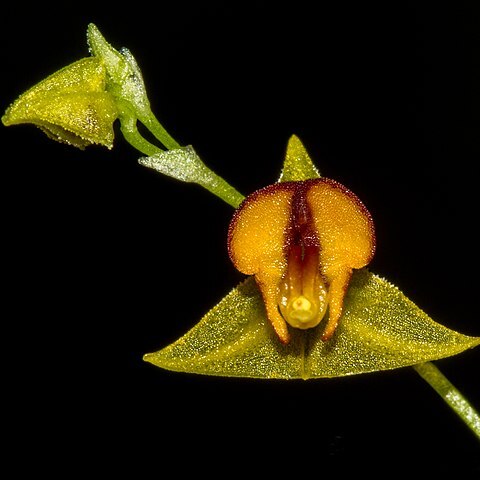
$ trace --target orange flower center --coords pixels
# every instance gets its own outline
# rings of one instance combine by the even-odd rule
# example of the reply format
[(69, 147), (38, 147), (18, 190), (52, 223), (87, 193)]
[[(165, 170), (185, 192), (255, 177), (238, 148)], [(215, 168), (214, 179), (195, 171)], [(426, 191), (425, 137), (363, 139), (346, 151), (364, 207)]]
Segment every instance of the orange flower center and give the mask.
[(306, 329), (314, 327), (321, 321), (325, 314), (328, 303), (326, 286), (320, 274), (318, 247), (313, 246), (307, 247), (300, 245), (295, 245), (290, 248), (286, 273), (282, 280), (278, 302), (282, 316), (291, 326), (302, 329)]

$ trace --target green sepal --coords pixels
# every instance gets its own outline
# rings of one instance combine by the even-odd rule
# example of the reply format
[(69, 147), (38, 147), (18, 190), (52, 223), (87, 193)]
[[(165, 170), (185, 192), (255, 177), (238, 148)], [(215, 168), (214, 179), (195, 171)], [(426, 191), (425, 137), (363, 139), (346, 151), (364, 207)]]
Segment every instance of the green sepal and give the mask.
[(344, 315), (332, 339), (326, 343), (321, 340), (322, 327), (307, 330), (291, 329), (292, 339), (288, 345), (281, 344), (266, 317), (262, 297), (252, 277), (233, 290), (194, 327), (177, 341), (157, 352), (145, 355), (144, 359), (157, 366), (170, 370), (200, 374), (256, 378), (303, 379), (344, 376), (405, 367), (454, 355), (480, 344), (480, 338), (462, 335), (435, 322), (389, 282), (363, 269), (354, 273), (344, 306)]
[(321, 176), (318, 170), (313, 163), (306, 149), (300, 139), (296, 135), (292, 135), (289, 139), (282, 171), (278, 182), (289, 181), (299, 181), (307, 179), (319, 178)]
[(118, 115), (118, 110), (113, 98), (106, 90), (106, 71), (101, 59), (90, 57), (76, 61), (51, 75), (31, 88), (10, 105), (1, 119), (5, 126), (30, 123), (39, 127), (51, 138), (81, 148), (91, 144), (99, 144), (112, 149), (114, 137), (113, 123)]
[(94, 24), (89, 24), (87, 31), (87, 41), (89, 46), (90, 52), (104, 63), (108, 76), (107, 87), (108, 91), (114, 96), (118, 104), (127, 103), (128, 114), (133, 114), (143, 122), (151, 116), (150, 104), (147, 95), (142, 75), (137, 63), (133, 56), (128, 49), (123, 48), (119, 52), (109, 44)]

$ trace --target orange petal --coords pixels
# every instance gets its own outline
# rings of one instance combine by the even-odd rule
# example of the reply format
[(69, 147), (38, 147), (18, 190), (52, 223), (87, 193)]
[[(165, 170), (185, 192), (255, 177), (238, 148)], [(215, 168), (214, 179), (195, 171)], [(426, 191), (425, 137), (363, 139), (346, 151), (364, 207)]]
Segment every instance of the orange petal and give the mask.
[(269, 186), (255, 192), (246, 198), (236, 212), (230, 225), (228, 237), (228, 246), (230, 257), (236, 268), (243, 273), (251, 275), (261, 272), (263, 276), (270, 276), (281, 277), (286, 266), (284, 247), (287, 237), (287, 233), (290, 220), (292, 200), (294, 193), (294, 183), (283, 183)]
[(290, 223), (291, 206), (294, 193), (293, 183), (275, 184), (260, 190), (247, 197), (236, 212), (230, 225), (228, 239), (228, 246), (230, 257), (236, 268), (243, 273), (255, 276), (265, 302), (268, 317), (280, 339), (284, 343), (288, 343), (289, 337), (287, 326), (285, 321), (278, 311), (278, 295), (280, 283), (287, 265), (284, 246), (288, 236), (288, 227)]
[(321, 337), (323, 341), (328, 341), (333, 335), (339, 322), (343, 309), (344, 298), (349, 284), (352, 273), (352, 268), (346, 268), (336, 273), (337, 274), (332, 280), (329, 286), (329, 314), (327, 323)]
[(308, 204), (311, 210), (320, 246), (320, 263), (322, 273), (330, 283), (336, 275), (346, 267), (358, 269), (367, 265), (372, 259), (375, 249), (375, 239), (373, 222), (368, 211), (361, 201), (348, 189), (336, 181), (322, 178), (312, 181), (306, 195)]
[(337, 326), (343, 310), (343, 303), (353, 269), (362, 268), (370, 262), (374, 254), (375, 248), (375, 239), (373, 221), (368, 211), (360, 200), (349, 190), (337, 182), (327, 179), (314, 180), (307, 193), (307, 201), (311, 210), (320, 246), (320, 268), (329, 286), (329, 317), (322, 338), (325, 342), (331, 338)]

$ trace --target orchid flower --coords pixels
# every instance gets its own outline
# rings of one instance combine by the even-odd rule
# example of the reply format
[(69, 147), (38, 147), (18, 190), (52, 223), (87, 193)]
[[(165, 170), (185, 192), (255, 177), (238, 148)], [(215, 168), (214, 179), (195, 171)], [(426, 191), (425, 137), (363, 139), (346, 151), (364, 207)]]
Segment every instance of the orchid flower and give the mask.
[[(294, 135), (289, 139), (281, 173), (277, 181), (245, 197), (205, 165), (191, 146), (180, 146), (158, 121), (151, 111), (140, 69), (132, 54), (126, 49), (116, 50), (104, 38), (96, 26), (88, 26), (87, 37), (91, 56), (81, 59), (53, 74), (22, 95), (8, 107), (2, 119), (5, 126), (31, 122), (53, 138), (80, 148), (95, 144), (113, 148), (114, 123), (118, 119), (123, 137), (141, 153), (140, 164), (181, 181), (199, 184), (235, 208), (227, 239), (229, 255), (234, 265), (246, 278), (214, 307), (189, 331), (173, 343), (145, 356), (146, 361), (165, 369), (198, 374), (271, 379), (307, 379), (368, 373), (411, 366), (433, 387), (480, 439), (480, 417), (471, 405), (431, 362), (480, 345), (480, 337), (466, 336), (438, 324), (388, 281), (369, 271), (368, 267), (376, 248), (374, 222), (366, 206), (349, 188), (332, 179), (322, 177), (299, 138)], [(146, 139), (138, 132), (139, 121), (153, 134), (155, 142)]]

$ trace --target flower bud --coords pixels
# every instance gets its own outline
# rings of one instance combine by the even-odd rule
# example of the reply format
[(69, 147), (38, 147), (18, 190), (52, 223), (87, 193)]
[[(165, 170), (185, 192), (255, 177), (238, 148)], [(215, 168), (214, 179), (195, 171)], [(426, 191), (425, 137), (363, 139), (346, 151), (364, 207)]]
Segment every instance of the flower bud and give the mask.
[(97, 144), (112, 148), (114, 136), (113, 123), (119, 114), (113, 97), (106, 89), (106, 72), (103, 62), (95, 57), (88, 57), (73, 63), (56, 72), (33, 87), (18, 98), (7, 110), (1, 121), (7, 126), (17, 124), (32, 123), (44, 131), (49, 137), (61, 142), (75, 146), (82, 149), (91, 144)]

